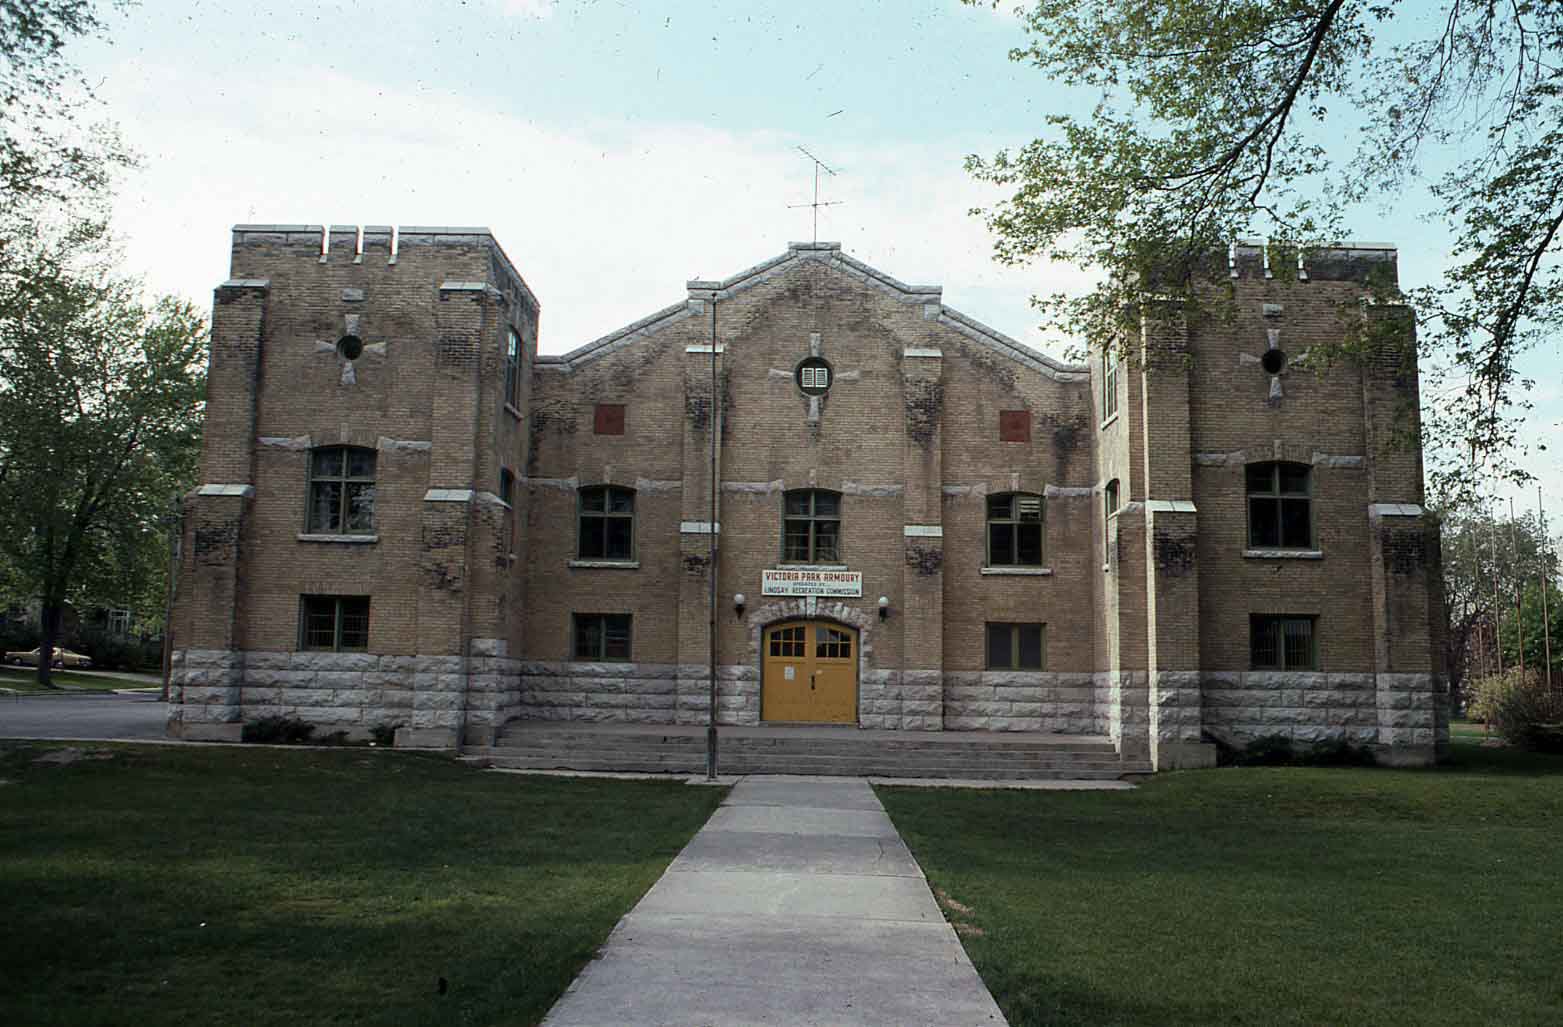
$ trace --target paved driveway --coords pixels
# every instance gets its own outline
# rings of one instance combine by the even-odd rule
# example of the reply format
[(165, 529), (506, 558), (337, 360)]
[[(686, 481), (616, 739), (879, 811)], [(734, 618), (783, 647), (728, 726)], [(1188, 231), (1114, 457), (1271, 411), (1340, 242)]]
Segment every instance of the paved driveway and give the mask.
[(11, 698), (0, 694), (0, 738), (85, 739), (165, 739), (166, 704), (154, 693), (127, 695), (58, 695)]

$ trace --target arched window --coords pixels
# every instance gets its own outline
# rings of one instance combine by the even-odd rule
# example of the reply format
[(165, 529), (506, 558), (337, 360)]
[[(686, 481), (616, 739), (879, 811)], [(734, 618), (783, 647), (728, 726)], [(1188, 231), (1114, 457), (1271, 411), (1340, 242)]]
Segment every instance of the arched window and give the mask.
[(989, 566), (1041, 566), (1044, 558), (1044, 514), (1043, 497), (1034, 494), (1007, 493), (987, 497), (987, 557)]
[(1116, 517), (1120, 506), (1119, 479), (1111, 479), (1104, 488), (1104, 568), (1111, 569), (1114, 564), (1115, 547), (1113, 543), (1116, 535)]
[(1104, 423), (1116, 416), (1118, 409), (1118, 395), (1119, 365), (1116, 343), (1109, 345), (1102, 357), (1102, 404), (1101, 419)]
[(784, 499), (783, 561), (803, 563), (835, 563), (840, 561), (840, 493), (823, 490), (795, 490), (786, 493)]
[(311, 451), (307, 532), (317, 534), (373, 534), (374, 528), (376, 450), (358, 447), (336, 446), (317, 448)]
[(579, 490), (578, 530), (578, 557), (582, 559), (629, 560), (634, 559), (634, 509), (635, 493), (631, 489), (607, 485), (583, 487)]
[(1246, 485), (1249, 520), (1249, 547), (1256, 548), (1312, 549), (1310, 484), (1310, 467), (1305, 464), (1279, 461), (1248, 464), (1246, 470)]
[(521, 340), (516, 331), (512, 328), (508, 330), (505, 355), (504, 376), (504, 402), (512, 408), (519, 408), (520, 400)]

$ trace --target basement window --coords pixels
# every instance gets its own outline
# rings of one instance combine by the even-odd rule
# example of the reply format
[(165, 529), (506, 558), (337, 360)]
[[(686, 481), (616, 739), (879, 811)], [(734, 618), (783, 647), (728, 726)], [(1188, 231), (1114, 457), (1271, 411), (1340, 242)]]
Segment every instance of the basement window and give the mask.
[(629, 661), (631, 653), (632, 617), (627, 614), (574, 613), (573, 618), (573, 652), (575, 660), (606, 661)]
[(361, 651), (367, 649), (370, 600), (369, 596), (307, 596), (301, 596), (300, 631), (300, 649), (323, 651)]
[(1045, 625), (1038, 623), (991, 623), (986, 624), (987, 648), (986, 668), (990, 670), (1044, 670), (1044, 645)]
[(1317, 670), (1316, 617), (1311, 616), (1251, 614), (1250, 667), (1254, 670)]

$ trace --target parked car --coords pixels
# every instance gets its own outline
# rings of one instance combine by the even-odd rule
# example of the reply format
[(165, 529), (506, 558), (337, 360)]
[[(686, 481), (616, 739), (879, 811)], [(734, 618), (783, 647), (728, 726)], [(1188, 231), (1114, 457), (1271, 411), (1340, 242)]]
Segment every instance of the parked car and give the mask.
[[(70, 667), (86, 669), (92, 666), (92, 658), (57, 646), (53, 652), (52, 666), (57, 668)], [(6, 663), (21, 666), (37, 666), (40, 658), (41, 647), (28, 651), (6, 652), (4, 658)]]

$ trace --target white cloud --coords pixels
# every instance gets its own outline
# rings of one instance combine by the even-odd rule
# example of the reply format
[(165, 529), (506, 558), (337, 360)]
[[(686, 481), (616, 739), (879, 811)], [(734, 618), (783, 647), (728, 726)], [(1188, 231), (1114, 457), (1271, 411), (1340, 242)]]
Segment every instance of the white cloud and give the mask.
[[(128, 134), (148, 149), (146, 167), (123, 190), (117, 213), (131, 263), (147, 273), (150, 287), (203, 300), (227, 274), (228, 228), (237, 221), (488, 225), (543, 303), (542, 350), (571, 349), (680, 299), (687, 278), (726, 276), (783, 251), (786, 242), (810, 237), (809, 211), (788, 206), (810, 201), (811, 167), (789, 138), (762, 131), (734, 132), (688, 124), (594, 123), (559, 129), (449, 93), (387, 88), (328, 71), (304, 80), (269, 75), (231, 83), (227, 94), (211, 94), (175, 67), (126, 66), (112, 76), (112, 103)], [(821, 211), (820, 236), (904, 281), (944, 285), (946, 302), (1032, 345), (1044, 346), (1026, 298), (1083, 279), (1069, 268), (1002, 268), (991, 260), (991, 239), (968, 210), (996, 197), (965, 174), (957, 146), (864, 146), (827, 155), (842, 172), (826, 181), (822, 198), (843, 201)]]

